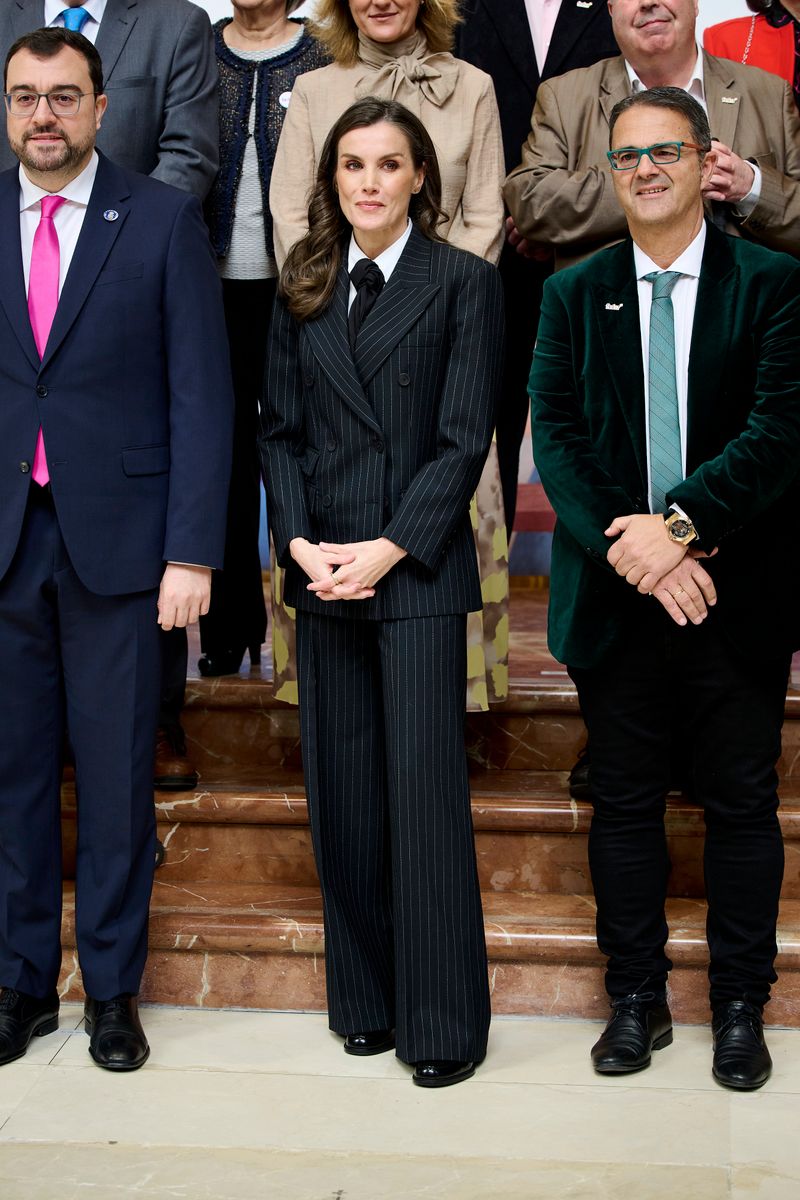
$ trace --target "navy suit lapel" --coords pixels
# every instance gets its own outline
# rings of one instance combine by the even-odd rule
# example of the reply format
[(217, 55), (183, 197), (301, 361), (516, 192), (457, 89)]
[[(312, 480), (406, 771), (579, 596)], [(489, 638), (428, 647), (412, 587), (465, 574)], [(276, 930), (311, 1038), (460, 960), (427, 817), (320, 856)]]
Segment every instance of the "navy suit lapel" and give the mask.
[(692, 333), (688, 373), (687, 432), (687, 475), (692, 473), (706, 457), (704, 449), (708, 441), (707, 433), (715, 421), (714, 407), (707, 397), (716, 390), (709, 387), (709, 380), (718, 380), (720, 371), (719, 364), (728, 360), (728, 347), (736, 322), (736, 302), (738, 289), (735, 285), (736, 264), (730, 250), (728, 237), (706, 221), (706, 239), (699, 281)]
[(489, 4), (485, 3), (484, 7), (489, 19), (495, 26), (498, 37), (515, 67), (525, 84), (530, 89), (533, 100), (539, 81), (539, 73), (534, 50), (532, 37), (524, 0), (501, 0), (500, 3)]
[(349, 279), (346, 267), (346, 247), (345, 260), (339, 271), (333, 300), (323, 314), (317, 318), (304, 322), (303, 327), (313, 352), (323, 370), (336, 390), (362, 420), (377, 432), (382, 432), (357, 373), (349, 347), (347, 316), (348, 311)]
[(0, 227), (5, 232), (0, 241), (0, 303), (5, 311), (11, 327), (32, 366), (38, 373), (40, 362), (30, 322), (25, 289), (20, 236), (20, 190), (18, 167), (0, 174)]
[[(56, 352), (81, 310), (123, 226), (129, 210), (124, 201), (131, 194), (124, 175), (101, 155), (97, 173), (81, 231), (62, 290), (42, 362), (43, 368)], [(117, 212), (117, 217), (112, 220), (105, 219), (103, 214), (108, 211)]]
[(576, 0), (563, 0), (557, 17), (543, 70), (542, 77), (547, 79), (560, 74), (567, 68), (562, 67), (576, 42), (581, 38), (589, 36), (588, 31), (598, 12), (606, 4), (606, 0), (582, 0), (586, 7), (579, 6)]
[(361, 327), (355, 354), (356, 367), (359, 377), (366, 386), (403, 337), (422, 314), (440, 289), (440, 285), (430, 283), (431, 242), (413, 228), (412, 233), (388, 282)]
[(612, 252), (604, 255), (604, 278), (592, 283), (594, 313), (609, 371), (609, 377), (628, 428), (641, 480), (642, 494), (646, 494), (647, 467), (644, 386), (638, 294), (633, 257), (632, 241), (628, 240), (616, 249), (612, 263), (608, 263)]
[(103, 62), (104, 78), (108, 80), (136, 23), (138, 0), (109, 0), (97, 35), (96, 46)]

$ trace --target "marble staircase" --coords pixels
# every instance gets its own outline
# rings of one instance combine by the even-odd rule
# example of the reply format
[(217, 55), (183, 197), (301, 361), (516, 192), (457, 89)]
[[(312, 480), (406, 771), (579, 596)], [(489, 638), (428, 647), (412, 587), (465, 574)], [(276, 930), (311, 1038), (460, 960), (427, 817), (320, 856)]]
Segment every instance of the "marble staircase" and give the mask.
[[(269, 681), (244, 670), (240, 676), (191, 682), (184, 723), (202, 780), (197, 792), (156, 794), (159, 828), (167, 859), (157, 874), (151, 915), (151, 952), (143, 989), (144, 999), (172, 1004), (316, 1010), (325, 1006), (322, 914), (310, 842), (300, 760), (296, 710), (273, 700)], [(544, 596), (517, 596), (516, 664), (509, 701), (489, 714), (471, 714), (467, 721), (474, 825), (484, 904), (494, 1010), (499, 1013), (602, 1016), (607, 1010), (601, 963), (594, 941), (594, 910), (586, 854), (590, 809), (568, 797), (566, 775), (585, 736), (571, 682), (543, 648)], [(680, 1021), (707, 1021), (701, 812), (682, 795), (669, 797), (667, 825), (673, 866), (670, 905), (673, 1010)], [(767, 1014), (773, 1023), (800, 1026), (800, 767), (800, 692), (791, 689), (787, 698), (782, 775), (782, 823), (787, 855), (779, 931), (781, 976)], [(64, 926), (66, 994), (80, 994), (75, 962), (72, 891), (67, 890)], [(74, 794), (68, 782), (64, 789), (65, 856), (68, 874), (74, 846)]]

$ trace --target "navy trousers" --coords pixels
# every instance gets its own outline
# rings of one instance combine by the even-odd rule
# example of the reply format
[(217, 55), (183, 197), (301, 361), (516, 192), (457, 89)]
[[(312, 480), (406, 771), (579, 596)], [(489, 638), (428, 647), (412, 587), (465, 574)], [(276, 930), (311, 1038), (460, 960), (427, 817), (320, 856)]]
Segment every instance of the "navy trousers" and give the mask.
[(329, 1026), (339, 1034), (396, 1028), (397, 1056), (409, 1063), (427, 1059), (480, 1060), (485, 1056), (490, 1016), (485, 940), (471, 816), (464, 734), (466, 680), (465, 617), (461, 615), (385, 621), (332, 618), (297, 611), (297, 630), (302, 746), (312, 834), (324, 905)]
[(154, 861), (153, 751), (159, 699), (160, 653), (155, 591), (122, 596), (99, 596), (85, 590), (69, 561), (49, 492), (32, 485), (19, 545), (10, 569), (0, 583), (0, 985), (44, 998), (56, 986), (61, 960), (60, 932), (62, 901), (60, 785), (64, 732), (67, 721), (75, 758), (78, 822), (76, 917), (78, 954), (86, 993), (100, 1000), (138, 991), (147, 951), (147, 925)]

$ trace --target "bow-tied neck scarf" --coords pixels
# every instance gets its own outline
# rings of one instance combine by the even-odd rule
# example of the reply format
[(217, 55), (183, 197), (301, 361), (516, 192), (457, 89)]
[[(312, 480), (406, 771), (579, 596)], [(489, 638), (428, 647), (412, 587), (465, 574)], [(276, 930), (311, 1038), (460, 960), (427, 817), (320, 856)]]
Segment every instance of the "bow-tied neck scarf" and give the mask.
[(378, 43), (359, 32), (358, 62), (369, 69), (355, 85), (358, 99), (370, 95), (399, 101), (420, 117), (422, 98), (440, 108), (449, 98), (455, 89), (458, 79), (458, 63), (449, 52), (430, 52), (422, 34), (416, 31), (408, 38), (386, 46)]

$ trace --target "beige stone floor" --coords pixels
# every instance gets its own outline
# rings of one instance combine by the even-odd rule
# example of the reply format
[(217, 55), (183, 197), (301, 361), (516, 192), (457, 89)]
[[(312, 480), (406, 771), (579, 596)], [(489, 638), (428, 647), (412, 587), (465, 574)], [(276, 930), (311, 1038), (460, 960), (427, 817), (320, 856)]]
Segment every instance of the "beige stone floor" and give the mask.
[(770, 1085), (758, 1094), (738, 1095), (721, 1090), (711, 1079), (708, 1029), (679, 1026), (673, 1046), (657, 1054), (649, 1071), (627, 1079), (601, 1080), (591, 1073), (586, 1055), (599, 1027), (593, 1022), (498, 1018), (494, 1023), (488, 1059), (472, 1081), (440, 1092), (413, 1088), (409, 1070), (389, 1054), (365, 1060), (347, 1057), (319, 1015), (155, 1008), (143, 1010), (153, 1052), (147, 1067), (131, 1076), (114, 1076), (91, 1065), (79, 1007), (64, 1007), (60, 1032), (35, 1041), (25, 1058), (0, 1070), (0, 1199), (7, 1200), (343, 1200), (792, 1200), (800, 1195), (800, 1031), (772, 1030), (769, 1038), (776, 1069)]

